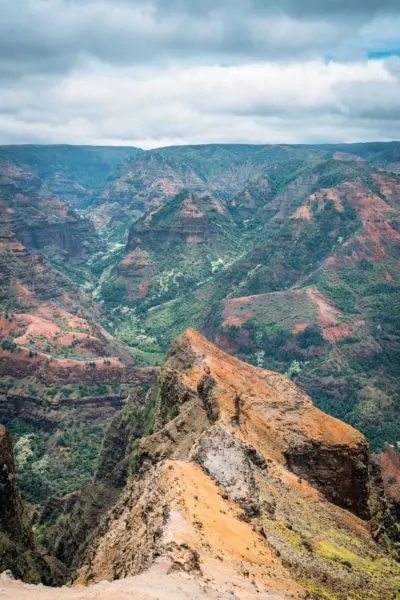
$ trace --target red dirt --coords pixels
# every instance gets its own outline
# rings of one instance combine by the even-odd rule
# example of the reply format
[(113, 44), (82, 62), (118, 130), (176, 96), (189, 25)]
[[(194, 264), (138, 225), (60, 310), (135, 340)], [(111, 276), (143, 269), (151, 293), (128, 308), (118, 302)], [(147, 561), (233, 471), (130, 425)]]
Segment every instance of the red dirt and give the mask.
[(26, 324), (27, 328), (24, 334), (13, 341), (18, 344), (24, 344), (28, 343), (30, 337), (38, 336), (42, 335), (46, 337), (50, 340), (54, 339), (54, 337), (60, 330), (59, 326), (52, 322), (35, 315), (31, 315), (27, 314), (20, 317)]
[(157, 183), (157, 186), (164, 195), (171, 196), (176, 195), (179, 191), (179, 186), (174, 182), (169, 179), (164, 178), (166, 179), (159, 179)]
[(2, 161), (0, 164), (0, 172), (2, 176), (7, 177), (13, 178), (17, 178), (21, 177), (24, 173), (24, 171), (20, 168), (13, 164), (8, 162)]
[(51, 304), (44, 303), (40, 305), (38, 313), (41, 317), (49, 319), (62, 319), (67, 321), (67, 325), (71, 328), (77, 329), (81, 328), (90, 331), (91, 327), (87, 320), (72, 314)]
[(306, 322), (298, 322), (300, 323), (296, 323), (293, 329), (295, 332), (299, 332), (303, 331), (312, 323)]
[(191, 197), (185, 199), (179, 212), (180, 215), (185, 217), (196, 218), (200, 218), (204, 216), (204, 215), (197, 207), (193, 202)]
[(383, 451), (377, 457), (381, 468), (386, 492), (391, 500), (397, 503), (400, 503), (400, 455), (393, 447), (388, 444), (386, 444)]
[(50, 199), (40, 199), (38, 202), (38, 206), (43, 209), (47, 211), (52, 215), (56, 215), (64, 220), (75, 220), (75, 217), (69, 214), (70, 210), (68, 204), (58, 198), (52, 198)]
[(221, 214), (222, 214), (226, 211), (225, 210), (223, 203), (219, 200), (213, 198), (212, 200), (212, 204), (215, 209)]
[[(221, 413), (220, 419), (224, 422), (231, 422), (235, 415), (235, 405), (233, 400), (237, 396), (241, 397), (243, 419), (241, 426), (241, 434), (265, 455), (284, 463), (283, 455), (284, 447), (287, 442), (282, 438), (283, 422), (288, 417), (292, 426), (305, 433), (308, 438), (324, 440), (326, 444), (343, 444), (356, 445), (365, 440), (361, 434), (350, 426), (319, 411), (302, 391), (286, 377), (252, 366), (226, 354), (193, 329), (187, 329), (181, 337), (185, 337), (190, 348), (202, 357), (202, 361), (195, 361), (192, 367), (181, 376), (183, 382), (188, 388), (196, 390), (198, 381), (206, 365), (217, 384), (218, 394), (217, 400)], [(294, 397), (299, 401), (301, 396), (305, 403), (297, 416), (285, 412), (285, 405), (293, 403)], [(271, 410), (260, 410), (260, 401), (271, 403)], [(283, 409), (279, 412), (280, 418), (275, 420), (275, 410), (278, 405)]]
[(239, 304), (250, 302), (255, 296), (246, 296), (242, 297), (234, 298), (225, 301), (224, 306), (225, 307), (233, 306)]
[(390, 225), (387, 221), (387, 216), (395, 210), (381, 198), (367, 190), (363, 189), (359, 184), (351, 182), (352, 183), (344, 183), (342, 187), (348, 199), (356, 210), (363, 225), (363, 230), (362, 234), (357, 234), (345, 243), (342, 247), (351, 247), (355, 243), (361, 247), (356, 253), (357, 259), (365, 258), (371, 262), (375, 262), (381, 260), (385, 255), (385, 249), (381, 242), (385, 241), (389, 241), (395, 244), (400, 244), (400, 234), (394, 229)]
[(333, 342), (343, 338), (349, 336), (351, 332), (350, 328), (347, 324), (338, 322), (338, 318), (342, 313), (326, 298), (315, 288), (307, 288), (307, 295), (315, 304), (317, 308), (317, 320), (322, 332), (323, 337), (328, 341)]
[(25, 306), (36, 306), (37, 302), (34, 298), (34, 296), (32, 292), (20, 282), (16, 280), (15, 284), (15, 288), (18, 296), (19, 302)]
[(247, 312), (243, 312), (239, 314), (230, 314), (225, 320), (222, 324), (222, 327), (226, 327), (233, 326), (240, 327), (247, 321), (252, 317), (252, 313), (248, 311)]
[(329, 327), (325, 327), (323, 330), (323, 337), (329, 341), (334, 342), (349, 336), (351, 332), (349, 327), (346, 323), (342, 323), (335, 326)]
[(312, 214), (311, 206), (316, 202), (319, 210), (323, 207), (327, 201), (331, 201), (334, 203), (335, 207), (338, 212), (343, 212), (344, 209), (340, 197), (338, 190), (331, 188), (321, 188), (321, 189), (308, 197), (305, 205), (299, 207), (291, 216), (291, 218), (311, 220)]
[(137, 298), (143, 298), (147, 296), (150, 284), (150, 281), (146, 280), (140, 283), (138, 287)]
[(135, 250), (129, 253), (121, 260), (121, 264), (125, 266), (129, 266), (134, 265), (138, 267), (147, 266), (149, 262), (145, 254), (138, 246)]
[(400, 183), (393, 179), (393, 177), (388, 177), (380, 174), (376, 174), (372, 176), (375, 183), (379, 184), (380, 191), (388, 200), (391, 205), (400, 208)]
[(24, 330), (26, 325), (24, 320), (19, 318), (19, 316), (14, 318), (11, 320), (6, 319), (3, 314), (0, 318), (0, 336), (5, 338), (11, 335), (16, 333)]
[(340, 313), (340, 311), (330, 303), (330, 301), (323, 296), (316, 288), (308, 288), (307, 293), (308, 297), (314, 302), (317, 308), (318, 319), (318, 323), (322, 329), (323, 328), (328, 326), (337, 324), (337, 317)]
[(94, 337), (94, 336), (78, 332), (69, 332), (64, 334), (57, 339), (57, 344), (63, 346), (70, 346), (74, 341), (79, 340), (79, 342), (86, 341), (86, 340), (98, 343), (99, 342), (98, 338)]
[(9, 240), (5, 241), (4, 240), (0, 241), (0, 250), (7, 250), (7, 249), (11, 251), (21, 251), (25, 250), (25, 248), (22, 244), (17, 241), (13, 240)]
[(237, 351), (240, 346), (248, 346), (250, 342), (249, 333), (246, 329), (240, 329), (234, 339), (232, 339), (222, 333), (217, 333), (215, 336), (215, 343), (218, 347), (231, 354)]
[(290, 218), (300, 219), (307, 220), (311, 220), (311, 211), (310, 206), (306, 205), (302, 205), (304, 206), (301, 206), (292, 214)]
[(340, 198), (340, 194), (337, 189), (331, 188), (323, 188), (310, 197), (310, 201), (317, 201), (320, 208), (328, 201), (332, 201), (334, 203), (335, 207), (338, 212), (343, 212), (344, 209)]

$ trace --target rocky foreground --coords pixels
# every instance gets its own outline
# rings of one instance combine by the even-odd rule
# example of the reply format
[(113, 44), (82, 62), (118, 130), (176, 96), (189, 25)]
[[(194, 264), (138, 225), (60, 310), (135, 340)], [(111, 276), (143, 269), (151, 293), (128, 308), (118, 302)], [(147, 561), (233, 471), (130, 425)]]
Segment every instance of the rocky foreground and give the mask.
[[(153, 394), (149, 396), (153, 434), (135, 441), (121, 461), (129, 461), (131, 476), (111, 509), (100, 520), (93, 517), (96, 507), (101, 512), (101, 497), (93, 491), (82, 496), (79, 515), (92, 515), (85, 537), (69, 559), (67, 580), (73, 587), (53, 588), (23, 584), (3, 574), (0, 587), (1, 598), (20, 600), (27, 598), (67, 600), (76, 598), (151, 599), (209, 598), (246, 600), (252, 598), (283, 600), (291, 598), (393, 600), (400, 589), (400, 568), (394, 557), (397, 527), (386, 499), (377, 462), (371, 460), (365, 438), (360, 432), (315, 408), (309, 397), (285, 376), (248, 365), (223, 352), (191, 328), (174, 340)], [(47, 548), (57, 556), (68, 544), (77, 519), (65, 502), (60, 509), (55, 546)], [(109, 477), (121, 467), (111, 462)]]

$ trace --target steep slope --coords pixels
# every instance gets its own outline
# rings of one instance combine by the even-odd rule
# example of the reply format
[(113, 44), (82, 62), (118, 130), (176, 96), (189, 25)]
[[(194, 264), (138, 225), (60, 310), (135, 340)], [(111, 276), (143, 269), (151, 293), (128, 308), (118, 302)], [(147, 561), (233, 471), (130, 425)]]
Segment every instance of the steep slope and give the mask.
[(10, 436), (4, 426), (0, 424), (0, 490), (1, 494), (0, 511), (0, 571), (11, 570), (15, 576), (29, 582), (36, 583), (43, 581), (50, 584), (56, 581), (60, 581), (65, 574), (62, 569), (62, 565), (50, 560), (38, 548), (35, 542), (28, 516), (23, 507), (16, 480), (15, 466)]
[(87, 266), (88, 260), (94, 253), (104, 251), (106, 244), (99, 238), (91, 221), (79, 215), (66, 201), (47, 193), (43, 193), (44, 183), (34, 172), (25, 166), (21, 167), (9, 162), (0, 161), (0, 196), (1, 222), (0, 226), (7, 227), (14, 233), (16, 238), (31, 252), (40, 252), (48, 258), (54, 266), (62, 270), (78, 283), (84, 283), (91, 277)]
[(385, 491), (392, 513), (397, 521), (400, 519), (400, 455), (397, 449), (386, 443), (382, 452), (374, 456), (374, 458), (381, 472)]
[[(397, 414), (398, 391), (396, 387), (398, 356), (398, 312), (400, 236), (398, 232), (400, 182), (396, 176), (363, 170), (352, 178), (309, 195), (307, 201), (291, 207), (289, 217), (278, 213), (269, 224), (266, 242), (221, 277), (221, 289), (231, 285), (230, 298), (222, 303), (218, 342), (231, 350), (241, 349), (241, 355), (248, 357), (253, 352), (253, 360), (283, 370), (299, 370), (295, 374), (321, 407), (361, 428), (377, 447), (385, 441), (397, 442), (399, 429)], [(258, 266), (250, 272), (244, 270), (245, 264)], [(377, 418), (383, 427), (379, 435), (376, 430)]]
[(114, 276), (108, 279), (101, 289), (101, 297), (109, 304), (120, 304), (123, 298), (126, 304), (136, 305), (138, 301), (147, 306), (171, 299), (178, 293), (182, 293), (208, 277), (223, 266), (225, 262), (231, 262), (240, 250), (240, 246), (235, 225), (223, 201), (206, 194), (195, 194), (184, 190), (165, 206), (141, 219), (131, 228), (125, 254), (119, 262), (114, 272)]
[[(298, 379), (320, 407), (360, 428), (377, 449), (386, 441), (394, 444), (399, 439), (398, 404), (398, 316), (400, 237), (398, 233), (400, 182), (396, 174), (379, 170), (354, 156), (344, 158), (342, 154), (333, 158), (315, 158), (310, 162), (298, 161), (270, 166), (240, 194), (225, 205), (234, 222), (239, 257), (189, 288), (174, 289), (175, 297), (148, 310), (141, 322), (142, 333), (152, 340), (154, 353), (187, 325), (194, 325), (207, 333), (223, 348), (253, 363), (285, 372)], [(138, 312), (147, 309), (146, 301), (139, 298), (135, 301)]]
[(138, 387), (129, 396), (125, 405), (114, 417), (105, 432), (95, 477), (90, 484), (63, 497), (52, 497), (46, 502), (37, 525), (36, 534), (50, 555), (54, 556), (65, 564), (71, 572), (81, 564), (81, 558), (101, 520), (110, 508), (115, 504), (125, 485), (130, 471), (130, 456), (136, 440), (151, 432), (151, 402), (148, 402), (152, 391), (145, 393)]
[(88, 146), (54, 145), (17, 145), (15, 146), (0, 146), (0, 162), (8, 162), (19, 168), (27, 169), (34, 173), (42, 182), (41, 187), (41, 193), (43, 197), (59, 196), (69, 201), (74, 208), (84, 208), (92, 202), (112, 171), (127, 157), (141, 151), (140, 149), (132, 147), (110, 147)]
[[(335, 146), (335, 152), (341, 153), (342, 156), (356, 156), (367, 161), (380, 168), (386, 169), (395, 173), (399, 174), (400, 168), (400, 142), (393, 141), (395, 142), (375, 142), (365, 143), (343, 144), (339, 144)], [(321, 146), (329, 150), (333, 146)]]
[[(145, 385), (155, 380), (157, 370), (136, 368), (131, 355), (123, 345), (106, 331), (101, 323), (106, 320), (105, 312), (33, 248), (31, 252), (16, 238), (15, 225), (17, 215), (26, 223), (25, 203), (21, 208), (11, 192), (1, 203), (0, 236), (0, 419), (8, 425), (16, 444), (17, 467), (23, 493), (33, 502), (43, 502), (51, 492), (64, 493), (83, 486), (93, 475), (102, 437), (103, 426), (121, 406), (130, 385)], [(37, 221), (35, 228), (47, 227), (46, 220)], [(49, 219), (57, 216), (49, 206)], [(35, 202), (32, 210), (37, 211), (39, 201)], [(79, 247), (84, 248), (82, 239), (78, 238)], [(58, 243), (51, 233), (50, 242)], [(64, 218), (59, 227), (66, 226)]]
[(212, 145), (170, 147), (147, 151), (133, 156), (119, 166), (109, 180), (103, 192), (90, 209), (89, 213), (100, 230), (104, 230), (111, 240), (118, 241), (124, 240), (131, 224), (144, 214), (159, 208), (186, 188), (195, 193), (207, 192), (217, 198), (227, 199), (238, 192), (266, 166), (291, 157), (306, 157), (327, 152), (308, 147), (276, 145), (270, 146), (216, 144)]
[[(136, 153), (116, 169), (100, 195), (99, 189), (126, 150), (64, 147), (0, 147), (2, 175), (0, 297), (2, 343), (0, 409), (7, 420), (26, 415), (35, 427), (34, 443), (45, 435), (53, 457), (64, 453), (65, 431), (56, 445), (52, 433), (69, 411), (81, 415), (84, 427), (94, 426), (97, 448), (102, 434), (96, 423), (109, 419), (120, 406), (130, 384), (151, 384), (157, 371), (137, 368), (136, 364), (158, 365), (171, 339), (189, 325), (196, 325), (223, 348), (255, 364), (287, 373), (305, 387), (319, 407), (359, 427), (378, 450), (385, 441), (395, 444), (399, 438), (398, 339), (398, 225), (399, 181), (395, 174), (400, 144), (358, 144), (333, 146), (265, 146), (221, 145), (174, 147)], [(89, 220), (70, 208), (63, 198), (80, 207), (96, 199), (90, 212), (107, 239), (120, 241), (106, 248)], [(30, 436), (32, 431), (11, 426), (13, 435)], [(130, 228), (127, 250), (120, 240)], [(88, 437), (86, 428), (77, 435), (81, 441)], [(84, 187), (80, 197), (72, 182)], [(109, 332), (131, 347), (129, 352)], [(95, 287), (95, 303), (88, 296)], [(67, 453), (72, 444), (68, 433)], [(92, 454), (90, 472), (95, 472)]]
[[(221, 598), (230, 593), (242, 600), (258, 595), (281, 600), (291, 597), (346, 600), (352, 593), (361, 600), (372, 598), (391, 599), (399, 584), (400, 568), (390, 557), (386, 525), (381, 518), (387, 511), (383, 495), (374, 506), (376, 480), (364, 436), (351, 427), (319, 411), (304, 392), (286, 377), (248, 365), (224, 353), (194, 330), (189, 329), (173, 342), (152, 399), (154, 433), (135, 443), (131, 457), (132, 478), (115, 506), (103, 520), (82, 556), (78, 580), (92, 584), (100, 581), (128, 578), (143, 572), (140, 581), (152, 580), (156, 588), (167, 572), (166, 590), (177, 580), (203, 584), (204, 598), (219, 592)], [(91, 597), (89, 587), (82, 597)]]
[[(303, 164), (316, 162), (334, 156), (348, 162), (356, 159), (360, 165), (364, 159), (379, 167), (391, 169), (397, 172), (400, 161), (400, 143), (386, 144), (348, 144), (309, 146), (299, 145), (259, 145), (221, 144), (190, 146), (166, 147), (134, 154), (120, 164), (110, 176), (103, 190), (95, 199), (88, 212), (97, 226), (111, 241), (118, 242), (125, 241), (130, 225), (144, 214), (159, 208), (185, 188), (197, 193), (207, 192), (216, 197), (228, 200), (240, 193), (250, 184), (249, 197), (241, 200), (242, 205), (252, 201), (252, 187), (257, 197), (260, 192), (260, 184), (263, 179), (263, 172), (267, 167), (271, 172), (268, 185), (279, 183), (280, 164), (286, 163), (285, 171), (293, 172)], [(261, 176), (255, 187), (251, 182)], [(272, 173), (277, 167), (277, 173)]]

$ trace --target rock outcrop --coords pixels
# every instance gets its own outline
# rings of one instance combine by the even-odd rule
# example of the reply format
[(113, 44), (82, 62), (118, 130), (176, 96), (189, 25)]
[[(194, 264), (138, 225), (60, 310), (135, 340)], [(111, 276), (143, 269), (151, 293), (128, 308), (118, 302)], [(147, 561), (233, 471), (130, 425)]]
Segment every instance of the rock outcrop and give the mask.
[(95, 252), (104, 248), (104, 244), (98, 236), (91, 221), (81, 217), (75, 212), (67, 202), (50, 194), (41, 180), (33, 170), (12, 163), (0, 161), (0, 201), (7, 220), (16, 237), (29, 251), (33, 252), (45, 249), (52, 249), (53, 254), (58, 251), (60, 261), (78, 261), (89, 257), (88, 247)]
[(78, 580), (92, 583), (134, 576), (147, 569), (161, 569), (205, 582), (210, 590), (231, 591), (238, 598), (251, 598), (260, 593), (272, 598), (326, 598), (347, 599), (353, 592), (361, 599), (371, 598), (371, 591), (382, 600), (393, 598), (400, 571), (386, 549), (375, 542), (369, 527), (371, 486), (369, 457), (365, 438), (356, 430), (316, 409), (307, 395), (286, 377), (245, 364), (221, 351), (197, 332), (189, 329), (172, 344), (152, 399), (154, 406), (154, 433), (134, 444), (131, 456), (132, 479), (117, 503), (100, 524), (83, 558)]

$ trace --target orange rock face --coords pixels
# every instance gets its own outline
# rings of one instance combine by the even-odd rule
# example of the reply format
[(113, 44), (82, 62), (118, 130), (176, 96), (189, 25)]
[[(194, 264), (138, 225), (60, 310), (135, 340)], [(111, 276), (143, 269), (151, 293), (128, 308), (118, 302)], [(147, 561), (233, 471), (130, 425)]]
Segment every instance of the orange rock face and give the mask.
[(346, 572), (333, 566), (331, 559), (324, 556), (325, 549), (343, 545), (342, 552), (380, 553), (363, 518), (368, 518), (368, 459), (365, 439), (358, 431), (316, 409), (306, 394), (284, 376), (248, 365), (226, 354), (193, 329), (188, 329), (175, 340), (171, 347), (157, 388), (155, 432), (142, 440), (135, 453), (135, 476), (115, 508), (109, 513), (84, 558), (80, 576), (91, 583), (128, 577), (148, 568), (182, 576), (194, 581), (207, 581), (208, 593), (218, 589), (222, 597), (233, 588), (238, 599), (247, 600), (259, 594), (275, 600), (308, 598), (308, 580), (323, 575), (311, 589), (341, 590), (340, 600), (356, 589), (360, 598), (367, 599), (371, 588), (380, 590), (381, 597), (389, 600), (393, 583), (359, 579), (356, 565)]
[[(220, 418), (229, 428), (236, 417), (237, 409), (235, 399), (239, 398), (240, 410), (240, 431), (236, 432), (255, 444), (264, 454), (284, 463), (286, 454), (292, 445), (299, 449), (303, 443), (321, 443), (331, 448), (342, 445), (347, 445), (352, 448), (366, 448), (366, 442), (364, 436), (350, 426), (319, 411), (312, 403), (309, 397), (286, 377), (276, 373), (259, 369), (223, 352), (193, 329), (189, 329), (174, 343), (187, 348), (188, 355), (191, 351), (197, 356), (192, 366), (179, 376), (185, 386), (195, 392), (201, 378), (207, 374), (214, 379)], [(171, 367), (175, 364), (174, 349), (171, 350)]]

